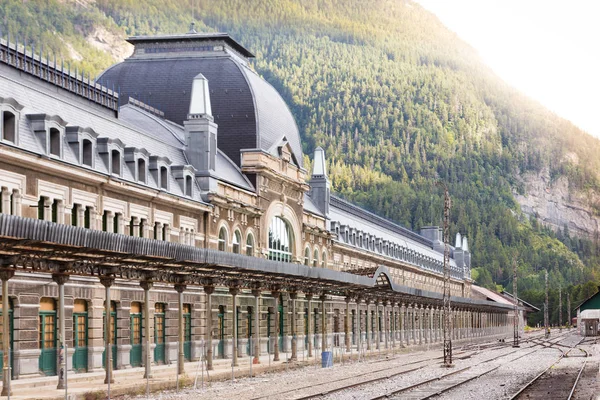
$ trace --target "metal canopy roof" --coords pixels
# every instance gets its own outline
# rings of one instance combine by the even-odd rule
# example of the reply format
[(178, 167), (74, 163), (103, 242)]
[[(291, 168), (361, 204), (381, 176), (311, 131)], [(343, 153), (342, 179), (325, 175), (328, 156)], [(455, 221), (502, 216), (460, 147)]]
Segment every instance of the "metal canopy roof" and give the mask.
[[(300, 291), (305, 293), (338, 295), (374, 301), (404, 302), (409, 303), (420, 302), (432, 305), (442, 305), (442, 294), (394, 284), (387, 267), (381, 266), (368, 277), (322, 268), (318, 268), (201, 248), (181, 244), (111, 233), (4, 214), (0, 214), (0, 264), (17, 270), (90, 276), (109, 276), (130, 280), (148, 280), (158, 282), (206, 286), (216, 285), (273, 291)], [(452, 303), (460, 307), (495, 309), (506, 311), (513, 307), (491, 302), (458, 297), (451, 297)]]

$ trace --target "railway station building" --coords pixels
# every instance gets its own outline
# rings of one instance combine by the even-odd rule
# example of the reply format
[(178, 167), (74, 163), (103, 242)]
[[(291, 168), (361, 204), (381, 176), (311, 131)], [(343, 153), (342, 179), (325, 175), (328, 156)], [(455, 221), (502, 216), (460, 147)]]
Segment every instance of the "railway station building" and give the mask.
[[(166, 364), (194, 360), (204, 356), (210, 369), (214, 360), (271, 354), (275, 360), (285, 351), (292, 362), (302, 350), (312, 357), (331, 347), (376, 349), (440, 343), (442, 339), (442, 300), (444, 253), (441, 228), (433, 226), (414, 232), (352, 204), (331, 191), (325, 151), (315, 148), (310, 171), (305, 168), (299, 128), (281, 95), (251, 68), (252, 53), (226, 34), (189, 34), (130, 38), (134, 55), (104, 71), (96, 81), (11, 40), (0, 40), (0, 278), (2, 282), (2, 349), (9, 349), (13, 379), (60, 374), (60, 358), (65, 356), (69, 373), (81, 373), (117, 369)], [(512, 305), (474, 296), (468, 239), (458, 234), (449, 258), (453, 332), (456, 341), (512, 332)], [(68, 347), (65, 355), (58, 350), (62, 337)]]
[(584, 336), (596, 336), (600, 335), (600, 291), (599, 291), (593, 295), (576, 307), (577, 315), (577, 326), (581, 335)]

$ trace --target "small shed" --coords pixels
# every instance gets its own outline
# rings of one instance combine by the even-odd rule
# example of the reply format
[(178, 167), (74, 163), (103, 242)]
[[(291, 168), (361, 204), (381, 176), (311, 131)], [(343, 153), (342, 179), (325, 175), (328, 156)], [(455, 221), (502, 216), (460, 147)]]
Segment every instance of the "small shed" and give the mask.
[(600, 321), (600, 291), (587, 299), (577, 306), (577, 325), (582, 336), (598, 336), (600, 331), (599, 327)]

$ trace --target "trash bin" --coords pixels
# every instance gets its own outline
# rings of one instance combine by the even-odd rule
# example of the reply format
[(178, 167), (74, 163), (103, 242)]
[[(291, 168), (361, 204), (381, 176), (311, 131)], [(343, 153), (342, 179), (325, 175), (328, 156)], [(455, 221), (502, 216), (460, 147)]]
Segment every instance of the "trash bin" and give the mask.
[(322, 368), (328, 368), (333, 366), (333, 356), (331, 351), (325, 351), (321, 353), (322, 355)]

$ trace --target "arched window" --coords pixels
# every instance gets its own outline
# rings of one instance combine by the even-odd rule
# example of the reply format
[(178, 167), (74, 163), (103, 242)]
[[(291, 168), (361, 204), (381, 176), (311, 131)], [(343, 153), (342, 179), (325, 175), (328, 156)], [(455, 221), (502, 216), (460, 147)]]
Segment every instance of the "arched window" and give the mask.
[(161, 166), (160, 169), (160, 185), (161, 189), (167, 190), (168, 188), (168, 170), (165, 166)]
[(309, 266), (310, 264), (310, 250), (307, 246), (305, 249), (304, 256), (304, 265)]
[(50, 154), (60, 157), (61, 155), (61, 137), (60, 132), (59, 130), (55, 128), (51, 128), (50, 131)]
[(232, 247), (233, 249), (233, 253), (240, 254), (241, 250), (241, 235), (239, 231), (237, 230), (236, 230), (233, 237)]
[(192, 196), (192, 189), (193, 191), (192, 182), (192, 177), (188, 175), (186, 175), (185, 180), (185, 195), (188, 196)]
[(253, 256), (254, 254), (254, 239), (252, 234), (248, 234), (247, 236), (246, 245), (246, 255), (249, 256)]
[(112, 166), (111, 172), (112, 174), (120, 176), (121, 172), (121, 153), (117, 150), (112, 150), (111, 152)]
[(314, 250), (313, 261), (313, 267), (318, 267), (319, 254), (318, 249), (316, 249)]
[(87, 166), (92, 167), (93, 155), (93, 146), (91, 141), (86, 139), (83, 140), (82, 151), (82, 164)]
[(139, 157), (137, 161), (138, 177), (138, 181), (144, 183), (146, 183), (146, 163), (144, 159), (140, 158)]
[(218, 250), (222, 251), (226, 251), (227, 245), (227, 232), (225, 228), (226, 227), (221, 227), (220, 232), (219, 230), (218, 246)]
[(16, 122), (14, 114), (4, 110), (3, 115), (2, 138), (7, 141), (15, 143), (16, 135)]
[(272, 220), (269, 229), (269, 259), (274, 260), (288, 262), (292, 262), (292, 231), (288, 223), (280, 217), (276, 216)]

